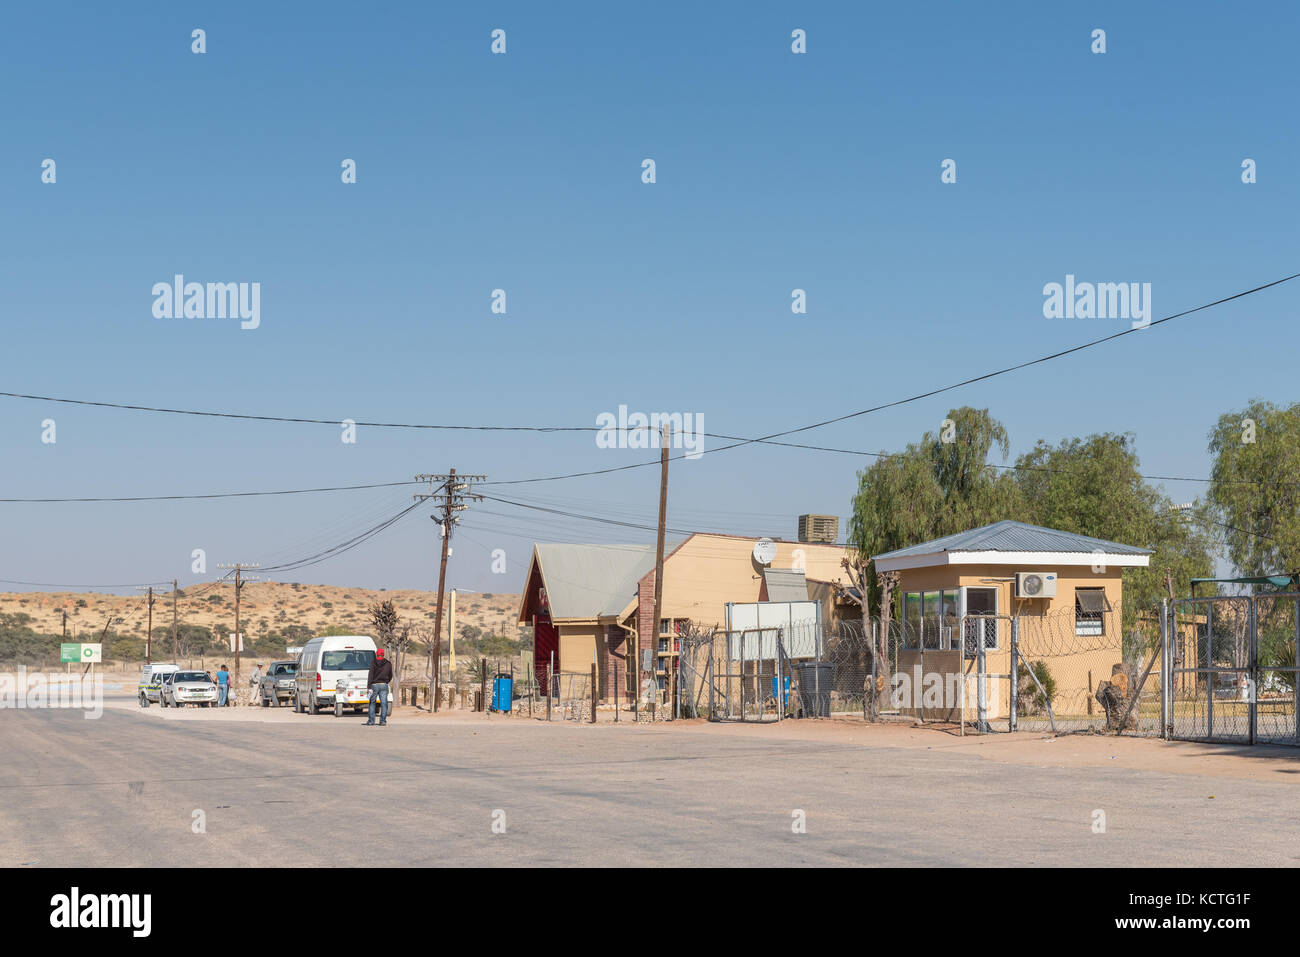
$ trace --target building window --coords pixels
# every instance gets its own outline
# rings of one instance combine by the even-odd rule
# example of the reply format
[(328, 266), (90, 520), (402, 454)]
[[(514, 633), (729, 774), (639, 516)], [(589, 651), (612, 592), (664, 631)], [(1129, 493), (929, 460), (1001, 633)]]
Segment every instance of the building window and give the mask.
[(998, 589), (990, 587), (968, 587), (963, 655), (968, 658), (977, 657), (981, 643), (985, 650), (997, 650), (999, 646)]
[(1076, 624), (1076, 636), (1098, 636), (1104, 634), (1104, 614), (1112, 610), (1103, 588), (1077, 588), (1075, 592), (1076, 599), (1075, 612)]
[(898, 596), (895, 605), (900, 620), (904, 648), (910, 650), (921, 649), (934, 650), (956, 648), (958, 593), (955, 589), (921, 592), (907, 592)]

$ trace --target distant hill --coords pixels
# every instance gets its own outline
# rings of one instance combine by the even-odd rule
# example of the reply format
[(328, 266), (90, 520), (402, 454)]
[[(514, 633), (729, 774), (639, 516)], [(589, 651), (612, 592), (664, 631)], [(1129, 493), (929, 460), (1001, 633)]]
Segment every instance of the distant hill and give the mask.
[[(270, 634), (284, 635), (290, 626), (301, 626), (313, 634), (330, 627), (347, 628), (361, 634), (371, 633), (369, 608), (378, 601), (391, 600), (401, 618), (433, 625), (437, 593), (420, 590), (382, 590), (310, 584), (266, 582), (244, 584), (240, 606), (241, 629), (248, 644)], [(93, 593), (0, 593), (0, 615), (29, 615), (26, 625), (36, 632), (61, 636), (64, 610), (67, 614), (69, 640), (96, 641), (110, 615), (114, 619), (111, 634), (144, 638), (148, 613), (144, 595), (116, 596)], [(520, 596), (506, 593), (457, 593), (457, 638), (493, 634), (517, 640), (521, 634), (514, 622)], [(234, 585), (224, 582), (220, 585), (200, 584), (182, 590), (176, 601), (179, 624), (203, 626), (224, 637), (234, 629)], [(155, 633), (160, 626), (170, 627), (172, 616), (171, 593), (156, 593), (153, 617)], [(446, 604), (442, 632), (445, 640), (449, 625)]]

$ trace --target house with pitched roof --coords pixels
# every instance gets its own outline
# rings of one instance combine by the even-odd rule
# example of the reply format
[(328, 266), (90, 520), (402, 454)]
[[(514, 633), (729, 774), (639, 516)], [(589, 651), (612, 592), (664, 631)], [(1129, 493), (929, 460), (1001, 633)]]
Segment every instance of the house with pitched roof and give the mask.
[[(1110, 677), (1113, 665), (1122, 662), (1121, 614), (1123, 595), (1122, 570), (1149, 565), (1150, 552), (1145, 548), (1008, 520), (873, 556), (877, 573), (898, 573), (893, 612), (902, 641), (898, 670), (910, 669), (915, 659), (924, 654), (926, 671), (964, 668), (983, 645), (986, 673), (1015, 674), (1010, 657), (1011, 618), (1019, 617), (1021, 652), (1026, 658), (1074, 650), (1068, 671), (1063, 668), (1057, 696), (1071, 707), (1085, 706), (1092, 690), (1089, 682)], [(999, 706), (1004, 717), (1009, 702), (1004, 699)]]
[[(844, 546), (775, 540), (763, 562), (754, 554), (759, 538), (696, 532), (679, 542), (666, 544), (660, 622), (654, 622), (655, 545), (536, 544), (521, 600), (518, 623), (534, 627), (534, 659), (539, 681), (545, 682), (550, 667), (560, 674), (589, 674), (593, 661), (597, 666), (598, 695), (604, 700), (613, 697), (612, 677), (617, 671), (622, 694), (636, 693), (641, 679), (652, 678), (663, 689), (677, 665), (680, 636), (690, 622), (702, 628), (726, 627), (728, 603), (809, 601), (816, 583), (842, 583), (847, 575), (839, 563), (849, 554)], [(836, 600), (827, 588), (827, 602)]]

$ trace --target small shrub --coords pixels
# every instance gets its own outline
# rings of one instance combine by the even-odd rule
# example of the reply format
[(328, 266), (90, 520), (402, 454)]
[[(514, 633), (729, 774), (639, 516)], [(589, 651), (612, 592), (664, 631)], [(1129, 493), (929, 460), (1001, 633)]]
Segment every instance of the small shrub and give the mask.
[[(1033, 680), (1028, 669), (1021, 663), (1018, 667), (1018, 712), (1023, 715), (1044, 713), (1056, 696), (1057, 684), (1046, 663), (1040, 660), (1031, 663), (1032, 674), (1038, 679), (1037, 685)], [(1041, 685), (1046, 694), (1039, 691), (1038, 685)]]

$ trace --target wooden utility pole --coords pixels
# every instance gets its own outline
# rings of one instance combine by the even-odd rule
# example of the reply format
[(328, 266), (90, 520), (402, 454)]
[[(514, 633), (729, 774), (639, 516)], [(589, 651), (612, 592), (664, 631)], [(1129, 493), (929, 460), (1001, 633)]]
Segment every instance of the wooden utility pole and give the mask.
[(234, 695), (234, 688), (238, 686), (241, 668), (241, 650), (243, 642), (240, 621), (240, 608), (242, 587), (257, 578), (245, 578), (242, 571), (246, 568), (255, 568), (260, 567), (260, 563), (235, 563), (233, 564), (224, 564), (217, 566), (224, 568), (233, 568), (235, 572), (235, 631), (233, 640), (235, 659), (234, 683), (230, 687), (230, 695)]
[(446, 570), (452, 526), (459, 520), (457, 513), (467, 508), (466, 501), (481, 501), (482, 497), (469, 492), (472, 483), (486, 480), (486, 475), (459, 475), (453, 468), (446, 474), (416, 476), (416, 480), (429, 482), (429, 492), (415, 494), (415, 500), (436, 499), (442, 513), (430, 517), (440, 525), (442, 540), (434, 635), (430, 651), (431, 659), (429, 668), (434, 711), (438, 711), (440, 688), (439, 683), (441, 636)]
[(152, 633), (152, 612), (155, 600), (152, 586), (139, 586), (143, 588), (147, 587), (148, 621), (146, 635), (146, 663), (152, 663), (151, 645)]
[[(661, 476), (658, 517), (654, 595), (654, 610), (651, 641), (652, 654), (651, 658), (652, 666), (658, 662), (658, 646), (662, 608), (662, 595), (668, 473), (669, 447), (669, 426), (665, 423), (661, 429)], [(673, 680), (672, 661), (671, 656), (665, 666), (668, 674), (666, 683), (671, 694), (673, 688)], [(657, 681), (652, 670), (651, 678), (657, 688)]]
[(173, 613), (172, 630), (172, 656), (174, 661), (179, 661), (178, 651), (177, 628), (177, 602), (178, 580), (174, 578), (173, 583), (173, 594), (172, 609)]

